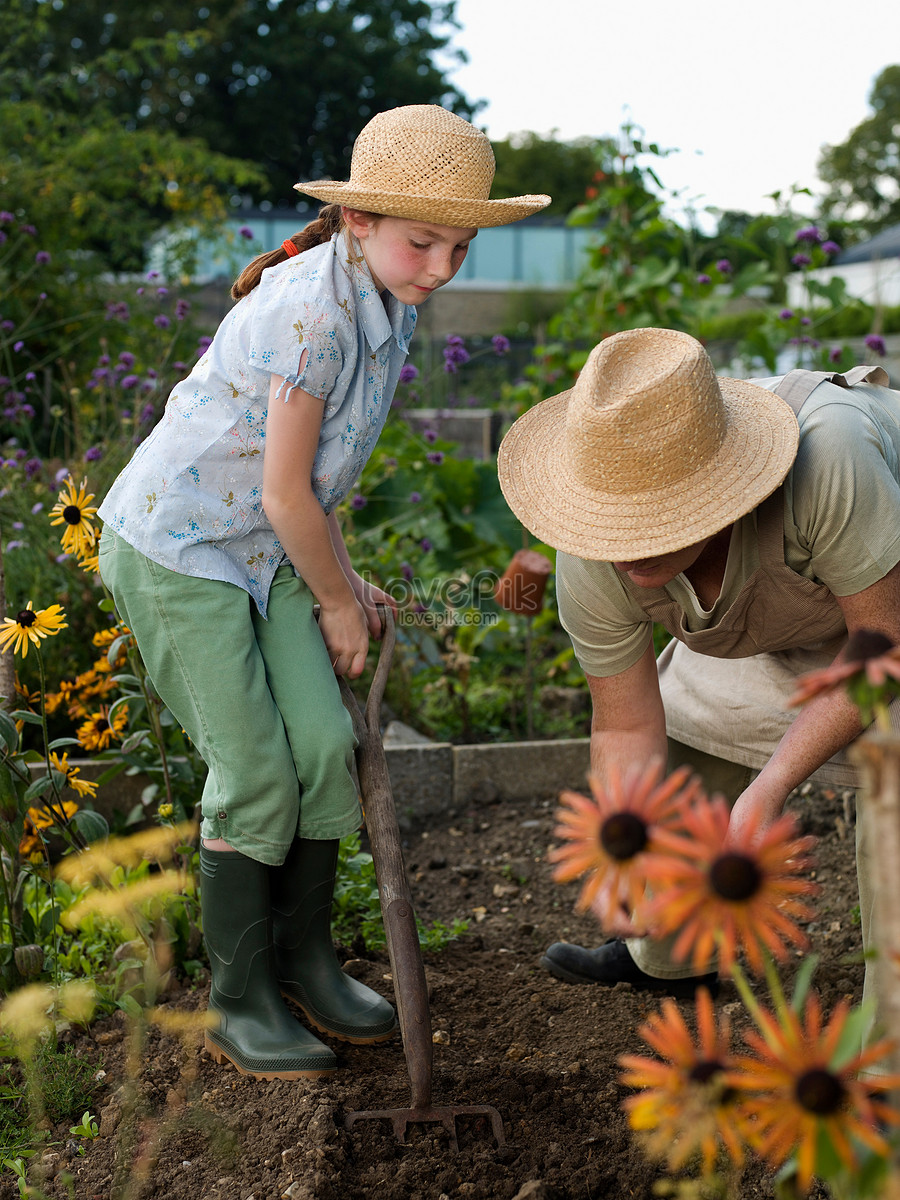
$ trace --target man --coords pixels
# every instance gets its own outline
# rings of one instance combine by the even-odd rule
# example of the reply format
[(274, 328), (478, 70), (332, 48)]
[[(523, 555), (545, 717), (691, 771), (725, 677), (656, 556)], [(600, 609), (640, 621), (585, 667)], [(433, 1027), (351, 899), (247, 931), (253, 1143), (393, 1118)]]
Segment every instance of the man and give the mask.
[[(878, 630), (895, 644), (900, 640), (900, 409), (883, 369), (857, 368), (846, 378), (803, 372), (755, 383), (717, 378), (701, 343), (681, 332), (644, 328), (613, 335), (594, 349), (573, 389), (535, 406), (516, 422), (501, 445), (498, 466), (504, 496), (525, 527), (557, 550), (557, 588), (561, 621), (569, 633), (592, 695), (591, 765), (599, 779), (657, 757), (695, 768), (710, 792), (723, 792), (732, 803), (731, 829), (777, 818), (790, 792), (808, 778), (851, 787), (858, 782), (845, 750), (863, 729), (858, 712), (841, 691), (821, 696), (795, 714), (784, 707), (799, 674), (832, 662), (856, 629)], [(559, 942), (549, 947), (541, 964), (564, 981), (612, 985), (620, 981), (682, 997), (717, 980), (713, 963), (700, 970), (671, 958), (672, 941), (631, 938), (588, 949)], [(866, 867), (865, 813), (857, 828), (863, 938), (868, 945), (873, 900)], [(654, 622), (674, 635), (657, 662), (652, 643)]]

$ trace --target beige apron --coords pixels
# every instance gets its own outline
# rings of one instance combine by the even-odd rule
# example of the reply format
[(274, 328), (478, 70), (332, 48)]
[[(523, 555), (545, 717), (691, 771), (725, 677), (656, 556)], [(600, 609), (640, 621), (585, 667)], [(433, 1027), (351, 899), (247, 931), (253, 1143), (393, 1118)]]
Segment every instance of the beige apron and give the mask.
[[(669, 737), (705, 752), (758, 770), (766, 764), (797, 713), (783, 706), (795, 688), (797, 675), (830, 664), (847, 637), (842, 611), (829, 589), (796, 573), (784, 562), (783, 493), (780, 487), (756, 509), (759, 564), (716, 625), (693, 632), (687, 628), (682, 608), (662, 589), (641, 589), (623, 575), (620, 580), (637, 604), (674, 637), (659, 656), (658, 668)], [(882, 368), (858, 367), (842, 376), (805, 371), (791, 371), (775, 390), (797, 413), (818, 384), (826, 379), (846, 388), (857, 382), (888, 383)], [(856, 775), (843, 750), (813, 774), (812, 779), (845, 787), (855, 785)]]

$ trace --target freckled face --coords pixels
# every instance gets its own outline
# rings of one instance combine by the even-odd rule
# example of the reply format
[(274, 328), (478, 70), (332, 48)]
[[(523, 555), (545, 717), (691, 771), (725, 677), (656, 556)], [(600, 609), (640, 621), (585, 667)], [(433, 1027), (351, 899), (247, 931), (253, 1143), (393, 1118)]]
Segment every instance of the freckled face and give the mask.
[(368, 267), (379, 290), (390, 292), (403, 303), (414, 305), (422, 303), (436, 290), (455, 276), (464, 261), (469, 245), (478, 232), (476, 228), (460, 228), (391, 217), (382, 217), (375, 221), (357, 214), (345, 209), (345, 220), (360, 242)]

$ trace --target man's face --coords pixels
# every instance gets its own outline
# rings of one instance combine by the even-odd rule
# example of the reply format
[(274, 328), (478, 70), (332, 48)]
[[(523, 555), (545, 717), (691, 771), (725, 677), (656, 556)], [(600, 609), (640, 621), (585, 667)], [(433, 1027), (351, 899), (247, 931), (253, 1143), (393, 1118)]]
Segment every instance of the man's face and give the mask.
[(686, 548), (650, 558), (612, 563), (616, 569), (630, 578), (637, 586), (645, 588), (661, 588), (694, 565), (711, 539), (707, 538)]

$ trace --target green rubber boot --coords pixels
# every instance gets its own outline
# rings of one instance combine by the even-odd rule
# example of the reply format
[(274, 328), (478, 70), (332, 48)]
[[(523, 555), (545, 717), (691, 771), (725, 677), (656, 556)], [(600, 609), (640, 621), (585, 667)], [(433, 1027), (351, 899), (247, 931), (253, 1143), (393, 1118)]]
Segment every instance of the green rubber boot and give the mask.
[(314, 1028), (345, 1041), (362, 1045), (390, 1039), (398, 1026), (394, 1009), (385, 999), (341, 970), (331, 936), (331, 910), (339, 846), (338, 840), (295, 839), (282, 867), (270, 868), (272, 883), (272, 908), (276, 970), (281, 992), (299, 1005)]
[(204, 936), (210, 960), (212, 981), (208, 1008), (220, 1019), (217, 1027), (206, 1032), (204, 1045), (216, 1062), (228, 1061), (242, 1073), (261, 1079), (295, 1079), (316, 1077), (332, 1073), (338, 1064), (334, 1052), (303, 1027), (289, 1012), (279, 991), (274, 967), (268, 867), (239, 853), (200, 848), (201, 894)]

